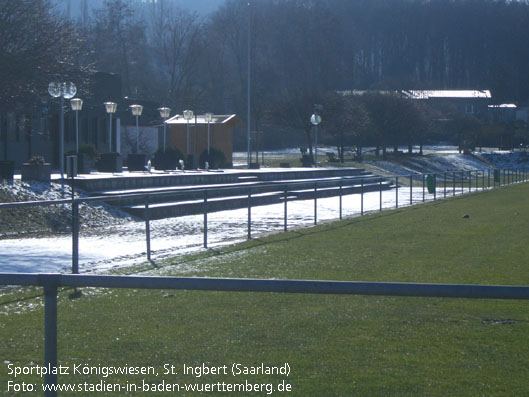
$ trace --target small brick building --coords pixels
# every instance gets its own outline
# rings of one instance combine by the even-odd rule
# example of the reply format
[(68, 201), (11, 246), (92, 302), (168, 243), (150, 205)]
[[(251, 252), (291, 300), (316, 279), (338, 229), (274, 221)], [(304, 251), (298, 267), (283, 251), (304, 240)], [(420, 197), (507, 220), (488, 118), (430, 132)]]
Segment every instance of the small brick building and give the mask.
[[(189, 143), (187, 143), (187, 135), (188, 121), (184, 119), (183, 115), (178, 114), (166, 121), (168, 126), (167, 131), (167, 138), (168, 146), (177, 148), (184, 154), (189, 154), (199, 156), (205, 150), (207, 150), (207, 138), (208, 124), (205, 120), (205, 115), (196, 115), (189, 122)], [(244, 124), (235, 114), (231, 115), (213, 115), (210, 125), (210, 148), (214, 148), (223, 152), (228, 163), (232, 164), (233, 142), (234, 128)]]

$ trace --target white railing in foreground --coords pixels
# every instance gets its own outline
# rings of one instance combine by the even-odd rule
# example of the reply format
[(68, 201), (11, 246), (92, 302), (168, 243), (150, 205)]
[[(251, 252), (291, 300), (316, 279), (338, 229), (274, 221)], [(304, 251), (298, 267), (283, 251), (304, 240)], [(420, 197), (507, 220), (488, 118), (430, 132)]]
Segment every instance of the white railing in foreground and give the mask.
[[(366, 295), (391, 296), (426, 297), (500, 299), (512, 299), (529, 300), (529, 286), (499, 286), (477, 285), (364, 282), (338, 281), (288, 280), (220, 278), (186, 278), (172, 277), (126, 276), (45, 274), (0, 273), (0, 285), (21, 285), (40, 286), (44, 288), (45, 303), (44, 320), (44, 363), (46, 368), (57, 368), (57, 301), (58, 287), (82, 287), (189, 290), (256, 292)], [(57, 375), (49, 372), (44, 379), (47, 388), (44, 396), (56, 396), (55, 388), (50, 386), (57, 385)]]

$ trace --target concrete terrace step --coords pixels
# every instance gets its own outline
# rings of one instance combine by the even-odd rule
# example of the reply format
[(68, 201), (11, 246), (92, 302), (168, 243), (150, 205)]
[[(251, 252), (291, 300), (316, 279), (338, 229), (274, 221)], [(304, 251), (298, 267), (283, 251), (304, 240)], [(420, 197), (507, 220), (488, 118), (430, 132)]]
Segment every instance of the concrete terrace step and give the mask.
[(129, 207), (136, 204), (140, 205), (144, 205), (146, 199), (141, 194), (150, 193), (156, 193), (149, 197), (149, 202), (152, 203), (184, 201), (192, 199), (203, 199), (204, 189), (208, 190), (207, 194), (209, 198), (248, 194), (249, 189), (255, 194), (278, 191), (284, 191), (286, 186), (288, 190), (295, 189), (310, 189), (317, 185), (320, 189), (329, 186), (338, 187), (340, 183), (345, 186), (350, 185), (356, 185), (360, 186), (362, 180), (366, 185), (380, 181), (380, 177), (374, 176), (370, 174), (363, 174), (358, 176), (346, 177), (339, 178), (339, 177), (328, 178), (323, 181), (320, 179), (297, 179), (277, 181), (261, 182), (256, 181), (225, 184), (191, 185), (181, 186), (170, 186), (155, 188), (117, 190), (93, 193), (98, 196), (105, 196), (109, 198), (116, 197), (117, 199), (108, 200), (114, 205), (125, 206)]
[(135, 216), (145, 217), (146, 194), (149, 194), (149, 219), (157, 219), (202, 213), (204, 209), (204, 194), (208, 196), (208, 211), (212, 212), (230, 209), (243, 208), (248, 205), (248, 194), (250, 190), (252, 207), (283, 202), (285, 187), (288, 191), (289, 200), (314, 199), (314, 185), (318, 190), (318, 197), (330, 197), (345, 194), (359, 193), (363, 183), (365, 192), (380, 189), (389, 189), (392, 185), (386, 180), (360, 169), (350, 168), (327, 168), (267, 169), (263, 168), (259, 170), (186, 171), (154, 172), (134, 172), (119, 174), (98, 174), (82, 175), (75, 179), (75, 185), (83, 189), (93, 196), (104, 196), (109, 204), (120, 207)]
[[(190, 200), (170, 201), (149, 205), (149, 219), (153, 220), (188, 215), (202, 214), (204, 211), (204, 197)], [(244, 208), (248, 207), (248, 193), (237, 195), (216, 197), (207, 199), (207, 212), (214, 212), (233, 209)], [(284, 202), (284, 190), (276, 190), (276, 191), (261, 193), (252, 193), (250, 198), (252, 207), (273, 204)], [(317, 194), (318, 198), (339, 196), (341, 194), (350, 194), (359, 193), (363, 190), (361, 184), (354, 184), (340, 188), (339, 186), (321, 187), (317, 188)], [(313, 199), (316, 191), (313, 188), (286, 192), (288, 201)], [(377, 182), (364, 183), (363, 188), (364, 192), (376, 191), (380, 189), (387, 190), (392, 186), (387, 180), (380, 184), (377, 177)], [(145, 204), (141, 205), (134, 205), (123, 207), (124, 210), (135, 216), (145, 219)]]
[(291, 180), (310, 178), (322, 178), (341, 177), (361, 175), (365, 170), (353, 168), (324, 168), (312, 169), (308, 168), (280, 169), (264, 169), (258, 170), (238, 170), (234, 169), (218, 171), (171, 171), (165, 172), (159, 171), (149, 172), (129, 172), (116, 174), (104, 173), (93, 173), (89, 175), (80, 175), (75, 180), (75, 185), (87, 192), (92, 193), (116, 190), (122, 190), (152, 188), (172, 186), (178, 186), (224, 184), (254, 181), (268, 181)]

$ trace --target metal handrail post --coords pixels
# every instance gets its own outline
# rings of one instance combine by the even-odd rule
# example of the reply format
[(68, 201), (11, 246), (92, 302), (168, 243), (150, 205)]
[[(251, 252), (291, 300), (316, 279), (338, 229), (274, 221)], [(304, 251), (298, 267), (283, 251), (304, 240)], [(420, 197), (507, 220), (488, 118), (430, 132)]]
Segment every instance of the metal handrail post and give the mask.
[(413, 203), (413, 198), (412, 194), (413, 190), (413, 174), (410, 174), (409, 178), (410, 180), (410, 207)]
[(72, 201), (72, 274), (79, 274), (79, 203), (75, 201)]
[(342, 208), (342, 187), (343, 179), (340, 179), (339, 188), (339, 219), (342, 220), (343, 216), (342, 218), (343, 213)]
[(151, 259), (151, 236), (150, 227), (149, 200), (149, 196), (147, 195), (145, 199), (145, 205), (144, 216), (145, 220), (146, 240), (147, 259), (150, 263)]
[[(44, 302), (45, 306), (44, 315), (44, 363), (46, 368), (57, 368), (57, 285), (54, 278), (44, 280)], [(55, 388), (57, 384), (57, 371), (48, 371), (44, 377), (44, 382), (47, 387), (45, 394), (46, 397), (54, 397), (58, 395)]]
[(422, 176), (422, 186), (423, 200), (421, 201), (425, 202), (425, 174), (421, 174)]
[(288, 187), (289, 186), (285, 185), (284, 190), (284, 230), (286, 233), (287, 229), (287, 212), (288, 194)]
[(204, 231), (204, 237), (203, 235), (204, 240), (203, 242), (204, 248), (207, 248), (208, 240), (208, 201), (207, 190), (205, 190), (204, 193), (204, 198), (203, 207), (204, 205), (203, 213), (204, 219), (203, 223)]
[(363, 216), (364, 212), (364, 179), (361, 179), (361, 216)]
[(314, 225), (317, 225), (317, 183), (315, 183), (314, 186)]
[(248, 191), (248, 213), (247, 232), (247, 237), (249, 241), (252, 238), (251, 235), (251, 188), (249, 188)]
[(434, 196), (434, 201), (436, 201), (436, 196), (437, 180), (437, 174), (434, 173), (433, 175), (434, 185), (434, 194), (433, 192)]
[(379, 181), (379, 210), (381, 213), (382, 209), (382, 178), (380, 178)]
[(396, 201), (396, 208), (398, 208), (398, 176), (396, 176), (395, 179), (396, 195), (395, 199)]

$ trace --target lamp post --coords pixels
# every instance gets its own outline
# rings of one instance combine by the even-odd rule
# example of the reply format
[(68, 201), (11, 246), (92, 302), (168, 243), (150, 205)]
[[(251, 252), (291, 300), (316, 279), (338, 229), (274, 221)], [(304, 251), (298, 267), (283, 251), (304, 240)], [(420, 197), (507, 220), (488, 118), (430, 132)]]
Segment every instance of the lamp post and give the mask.
[(164, 124), (163, 143), (163, 152), (165, 152), (166, 146), (166, 120), (170, 115), (170, 113), (171, 109), (167, 107), (162, 107), (157, 109), (160, 113), (160, 115), (164, 120)]
[(193, 117), (194, 114), (192, 110), (185, 110), (183, 112), (183, 116), (186, 121), (187, 121), (187, 125), (186, 144), (186, 158), (189, 154), (189, 143), (190, 133), (189, 126), (189, 122)]
[(109, 152), (111, 152), (112, 146), (112, 117), (113, 113), (115, 113), (117, 108), (117, 104), (113, 102), (106, 102), (104, 103), (106, 110), (110, 117), (109, 128)]
[(310, 120), (311, 122), (315, 127), (315, 167), (319, 166), (318, 165), (318, 146), (317, 148), (318, 140), (318, 124), (321, 123), (321, 117), (317, 114), (316, 110), (315, 113), (311, 116)]
[(78, 115), (80, 110), (82, 110), (83, 101), (79, 98), (72, 98), (70, 102), (72, 110), (75, 111), (76, 115), (76, 137), (75, 141), (76, 145), (76, 153), (78, 156), (79, 152), (79, 124)]
[(206, 122), (207, 122), (208, 127), (207, 132), (207, 149), (208, 157), (210, 154), (210, 122), (211, 122), (213, 118), (213, 114), (211, 113), (205, 113), (204, 117)]
[(130, 106), (133, 116), (137, 117), (136, 118), (136, 149), (135, 153), (139, 153), (139, 116), (141, 116), (143, 109), (143, 105), (134, 104)]
[(64, 176), (64, 99), (70, 99), (74, 97), (77, 92), (75, 84), (71, 82), (64, 82), (60, 83), (56, 82), (50, 82), (48, 87), (48, 91), (51, 96), (55, 98), (59, 97), (61, 98), (60, 105), (59, 128), (59, 153), (60, 159), (59, 159), (61, 178), (65, 177)]
[(249, 169), (251, 166), (251, 18), (251, 14), (252, 10), (250, 1), (248, 1), (248, 10), (247, 33), (247, 79), (248, 77), (247, 85), (247, 153), (247, 163)]

